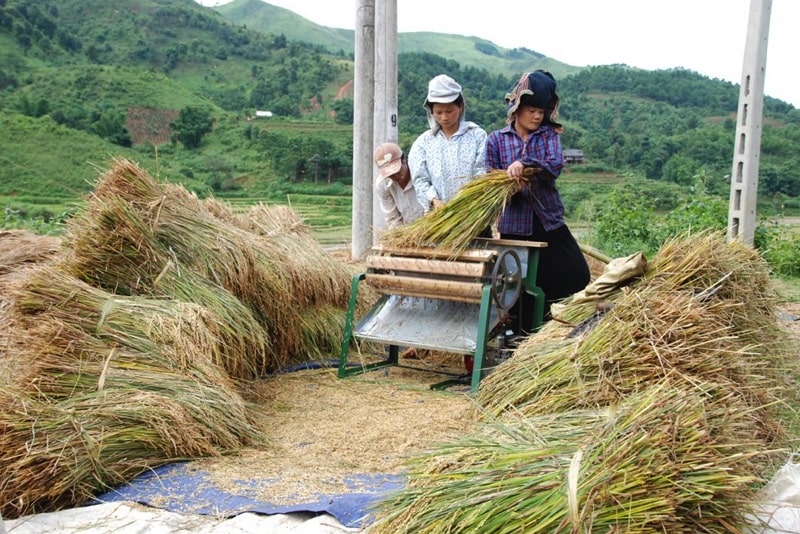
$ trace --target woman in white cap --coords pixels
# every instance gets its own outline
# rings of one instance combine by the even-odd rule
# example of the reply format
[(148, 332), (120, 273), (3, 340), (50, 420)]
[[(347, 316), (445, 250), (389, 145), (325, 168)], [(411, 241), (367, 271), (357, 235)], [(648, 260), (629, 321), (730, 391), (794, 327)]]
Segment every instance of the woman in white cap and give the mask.
[[(486, 168), (491, 169), (503, 169), (521, 184), (521, 191), (511, 198), (499, 219), (498, 228), (501, 238), (548, 242), (548, 247), (541, 249), (538, 267), (537, 284), (545, 293), (545, 315), (546, 319), (551, 304), (583, 289), (590, 280), (590, 271), (578, 244), (566, 224), (564, 217), (564, 207), (555, 183), (564, 166), (560, 135), (564, 127), (557, 122), (558, 116), (559, 98), (556, 92), (556, 81), (549, 72), (538, 70), (523, 75), (506, 96), (507, 127), (489, 133), (486, 150)], [(522, 298), (520, 315), (523, 325), (531, 325), (531, 303)], [(522, 177), (525, 168), (540, 169), (529, 181)]]
[(407, 157), (399, 146), (394, 143), (387, 142), (378, 146), (374, 153), (374, 160), (379, 172), (379, 176), (375, 183), (375, 189), (386, 224), (389, 229), (412, 222), (423, 214), (422, 203), (418, 200), (407, 162)]
[(417, 195), (426, 212), (433, 208), (437, 208), (453, 198), (460, 187), (476, 175), (484, 173), (486, 132), (474, 122), (465, 120), (465, 104), (461, 86), (449, 76), (442, 74), (430, 79), (427, 97), (424, 103), (430, 129), (421, 134), (413, 143), (408, 156), (408, 161)]

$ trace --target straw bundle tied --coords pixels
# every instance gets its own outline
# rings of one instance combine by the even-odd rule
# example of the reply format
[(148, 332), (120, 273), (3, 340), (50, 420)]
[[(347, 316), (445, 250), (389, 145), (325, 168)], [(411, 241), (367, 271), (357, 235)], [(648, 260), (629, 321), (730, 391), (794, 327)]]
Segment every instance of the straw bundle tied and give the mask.
[[(711, 232), (678, 237), (663, 246), (640, 279), (607, 298), (610, 311), (594, 318), (595, 324), (574, 337), (554, 336), (566, 326), (554, 321), (522, 343), (512, 356), (482, 381), (473, 415), (485, 423), (484, 432), (416, 458), (409, 486), (384, 502), (380, 509), (386, 518), (379, 532), (564, 532), (739, 532), (755, 489), (781, 461), (789, 446), (779, 408), (799, 370), (791, 359), (787, 337), (774, 318), (775, 296), (770, 287), (768, 266), (753, 250)], [(577, 322), (592, 318), (596, 310), (588, 311), (578, 302)], [(514, 427), (511, 438), (498, 439), (497, 428)]]
[(224, 454), (254, 441), (258, 433), (253, 414), (233, 381), (213, 360), (216, 334), (211, 321), (196, 306), (176, 301), (113, 296), (91, 287), (49, 267), (42, 267), (11, 295), (14, 305), (1, 319), (2, 334), (3, 358), (23, 362), (0, 391), (0, 450), (0, 471), (5, 474), (0, 485), (0, 514), (10, 517), (82, 504), (96, 492), (123, 483), (150, 467), (194, 457)]
[(139, 224), (138, 216), (129, 205), (119, 199), (105, 204), (104, 217), (86, 216), (83, 233), (72, 236), (66, 244), (69, 251), (67, 257), (57, 268), (107, 292), (121, 296), (137, 296), (142, 298), (173, 299), (205, 308), (216, 323), (219, 362), (234, 377), (251, 378), (264, 369), (263, 357), (267, 353), (270, 340), (263, 324), (251, 309), (230, 291), (173, 259), (169, 245), (163, 246), (152, 236), (146, 237), (144, 224), (134, 229), (130, 223)]
[[(274, 256), (281, 258), (282, 266), (293, 287), (305, 287), (310, 280), (317, 284), (313, 291), (305, 290), (296, 297), (302, 300), (302, 304), (308, 306), (329, 304), (345, 308), (348, 304), (350, 282), (354, 271), (350, 266), (328, 254), (320, 253), (319, 246), (310, 234), (308, 227), (304, 225), (298, 215), (286, 206), (270, 207), (260, 204), (250, 208), (246, 213), (236, 216), (232, 223), (253, 235), (255, 240), (271, 251)], [(369, 294), (364, 299), (368, 302), (373, 302), (377, 296)]]
[[(6, 518), (81, 504), (98, 491), (120, 484), (149, 468), (173, 461), (230, 452), (261, 438), (254, 411), (242, 396), (243, 379), (252, 379), (295, 360), (305, 361), (317, 354), (338, 353), (354, 267), (334, 261), (283, 209), (274, 214), (264, 205), (249, 219), (212, 200), (201, 201), (178, 186), (160, 185), (128, 160), (119, 160), (102, 176), (87, 203), (87, 209), (71, 221), (63, 244), (41, 257), (48, 263), (27, 266), (1, 278), (4, 296), (0, 307), (0, 361), (11, 373), (3, 378), (0, 400), (5, 409), (0, 415), (0, 511)], [(359, 301), (360, 310), (371, 304), (368, 290)]]
[[(336, 261), (309, 236), (301, 233), (284, 233), (277, 217), (265, 216), (266, 207), (257, 208), (258, 219), (250, 222), (214, 201), (201, 201), (180, 187), (156, 184), (146, 172), (127, 160), (117, 160), (113, 168), (104, 174), (89, 201), (88, 211), (70, 225), (68, 247), (73, 251), (65, 264), (72, 273), (93, 285), (121, 294), (175, 297), (213, 308), (213, 296), (203, 300), (208, 284), (229, 293), (249, 311), (240, 315), (247, 322), (237, 329), (237, 312), (230, 313), (231, 329), (254, 335), (253, 320), (261, 325), (263, 343), (249, 352), (262, 359), (258, 367), (262, 373), (311, 357), (337, 354), (342, 332), (325, 332), (315, 340), (299, 335), (304, 316), (318, 306), (346, 307), (353, 270), (347, 265)], [(359, 307), (364, 309), (373, 298), (368, 292), (360, 296)], [(224, 340), (235, 345), (238, 340)]]
[[(519, 184), (507, 175), (506, 170), (496, 170), (476, 177), (462, 186), (453, 198), (442, 207), (431, 211), (408, 224), (390, 229), (379, 236), (379, 240), (382, 244), (392, 248), (414, 248), (431, 247), (452, 251), (454, 256), (466, 249), (473, 240), (494, 223), (502, 212), (508, 200), (519, 191)], [(537, 169), (526, 169), (526, 178), (533, 179)]]
[(17, 269), (22, 265), (31, 264), (54, 257), (59, 250), (60, 240), (53, 237), (39, 236), (25, 230), (0, 230), (0, 276), (8, 274)]
[(161, 372), (161, 392), (131, 387), (75, 395), (57, 402), (29, 395), (14, 388), (0, 391), (0, 400), (5, 408), (0, 413), (0, 465), (3, 475), (0, 485), (0, 512), (5, 519), (80, 505), (99, 492), (113, 488), (155, 466), (199, 456), (220, 455), (230, 443), (219, 444), (234, 432), (245, 435), (254, 431), (245, 422), (235, 418), (236, 414), (224, 408), (224, 399), (216, 398), (215, 418), (209, 418), (211, 409), (206, 408), (202, 418), (191, 412), (191, 402), (207, 403), (213, 399), (198, 392), (196, 382)]
[[(214, 376), (213, 382), (222, 385), (232, 384), (230, 377), (253, 374), (253, 369), (237, 371), (231, 367), (254, 362), (242, 359), (227, 363), (219, 343), (221, 321), (207, 309), (195, 304), (175, 300), (117, 296), (93, 287), (49, 266), (43, 266), (31, 272), (27, 280), (13, 295), (14, 305), (18, 326), (38, 331), (46, 321), (58, 322), (60, 331), (54, 338), (44, 337), (40, 340), (47, 345), (40, 350), (45, 352), (82, 354), (85, 343), (138, 352), (146, 355), (147, 360), (166, 370), (193, 372), (199, 369)], [(52, 341), (65, 338), (63, 346)], [(74, 332), (74, 339), (67, 339), (68, 332)]]
[(693, 388), (675, 388), (663, 382), (631, 396), (605, 410), (571, 411), (535, 417), (510, 425), (492, 424), (455, 442), (442, 445), (410, 463), (410, 481), (405, 488), (387, 497), (381, 505), (382, 515), (370, 531), (378, 533), (436, 533), (479, 532), (484, 533), (605, 532), (658, 533), (735, 532), (746, 511), (741, 506), (753, 493), (752, 487), (762, 479), (751, 469), (750, 458), (760, 443), (754, 439), (726, 440), (724, 435), (747, 436), (746, 407), (739, 405), (735, 397), (708, 402), (705, 390), (715, 390), (716, 384), (699, 384)]
[(727, 383), (752, 401), (754, 406), (768, 406), (779, 398), (779, 375), (783, 370), (782, 364), (771, 359), (779, 353), (762, 353), (763, 347), (749, 341), (723, 320), (730, 311), (730, 303), (723, 301), (701, 302), (686, 293), (647, 295), (634, 292), (619, 303), (588, 333), (577, 341), (567, 340), (540, 345), (530, 342), (519, 348), (512, 359), (484, 381), (478, 398), (486, 416), (495, 417), (510, 409), (529, 415), (554, 412), (578, 406), (592, 407), (604, 405), (670, 375), (690, 381), (699, 376)]
[(581, 337), (539, 345), (535, 335), (519, 347), (513, 358), (482, 382), (479, 398), (483, 416), (496, 418), (508, 409), (530, 415), (555, 412), (579, 406), (591, 407), (604, 406), (667, 376), (691, 382), (698, 378), (722, 383), (736, 390), (761, 418), (760, 430), (773, 437), (779, 430), (772, 419), (771, 407), (785, 395), (784, 378), (797, 370), (788, 359), (788, 340), (773, 316), (774, 295), (769, 291), (767, 266), (752, 250), (737, 244), (725, 244), (721, 236), (697, 235), (684, 239), (680, 247), (677, 240), (666, 244), (650, 265), (643, 279), (619, 294), (611, 310), (589, 331)]
[(227, 204), (222, 203), (212, 198), (204, 199), (205, 207), (216, 217), (253, 234), (269, 237), (284, 234), (290, 234), (296, 236), (309, 236), (310, 229), (290, 206), (268, 206), (262, 203), (251, 206), (246, 213), (238, 214)]

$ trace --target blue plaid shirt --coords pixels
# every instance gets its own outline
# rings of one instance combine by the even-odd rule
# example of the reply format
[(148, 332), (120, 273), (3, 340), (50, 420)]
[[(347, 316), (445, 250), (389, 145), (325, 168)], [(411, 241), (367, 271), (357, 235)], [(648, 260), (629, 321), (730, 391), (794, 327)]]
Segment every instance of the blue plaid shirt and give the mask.
[(529, 186), (518, 193), (511, 198), (499, 220), (498, 229), (501, 234), (533, 235), (534, 214), (545, 230), (549, 232), (564, 225), (564, 207), (555, 183), (564, 165), (560, 135), (552, 125), (545, 124), (529, 134), (526, 144), (517, 133), (513, 123), (507, 127), (492, 132), (487, 139), (485, 158), (486, 168), (490, 170), (506, 169), (514, 162), (518, 160), (526, 167), (539, 167), (543, 169), (532, 178)]

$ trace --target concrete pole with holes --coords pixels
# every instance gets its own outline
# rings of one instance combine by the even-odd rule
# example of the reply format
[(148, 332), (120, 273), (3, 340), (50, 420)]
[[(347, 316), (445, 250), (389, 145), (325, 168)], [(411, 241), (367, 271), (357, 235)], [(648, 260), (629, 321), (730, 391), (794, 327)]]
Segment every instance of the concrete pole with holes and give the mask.
[[(375, 92), (374, 115), (374, 137), (373, 142), (374, 148), (385, 142), (398, 142), (397, 112), (397, 63), (397, 0), (386, 0), (377, 2), (375, 13), (376, 28), (375, 47)], [(386, 224), (377, 196), (373, 195), (373, 243), (377, 237), (377, 232), (386, 229)], [(373, 169), (373, 179), (377, 178), (377, 169)]]
[(354, 114), (353, 135), (353, 186), (352, 190), (351, 255), (354, 260), (361, 259), (372, 245), (373, 193), (373, 169), (372, 150), (374, 123), (373, 125), (375, 34), (375, 9), (374, 0), (357, 0), (355, 32)]
[(755, 233), (760, 150), (763, 119), (764, 85), (770, 17), (772, 0), (751, 0), (737, 116), (730, 194), (728, 229), (728, 240), (738, 240), (752, 247)]

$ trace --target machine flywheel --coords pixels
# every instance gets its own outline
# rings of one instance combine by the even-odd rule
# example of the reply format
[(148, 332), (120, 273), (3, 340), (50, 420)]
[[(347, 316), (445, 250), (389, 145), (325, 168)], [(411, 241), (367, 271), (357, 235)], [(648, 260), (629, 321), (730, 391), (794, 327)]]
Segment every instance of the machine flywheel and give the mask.
[(497, 305), (498, 309), (503, 313), (507, 313), (520, 296), (522, 289), (522, 266), (520, 258), (516, 251), (509, 249), (503, 251), (497, 259), (494, 265), (492, 275), (491, 287), (492, 296)]

